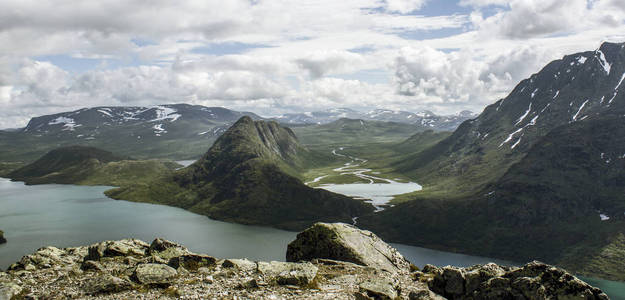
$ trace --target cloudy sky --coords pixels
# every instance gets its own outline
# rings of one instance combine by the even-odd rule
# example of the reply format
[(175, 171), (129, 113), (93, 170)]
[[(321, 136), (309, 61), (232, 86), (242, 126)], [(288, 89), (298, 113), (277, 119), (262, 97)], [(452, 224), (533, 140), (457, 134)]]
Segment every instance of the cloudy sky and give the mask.
[(0, 128), (21, 127), (33, 116), (92, 106), (148, 105), (170, 103), (187, 103), (254, 111), (266, 116), (339, 107), (361, 109), (386, 108), (413, 111), (428, 109), (438, 113), (454, 113), (464, 109), (478, 111), (508, 93), (518, 81), (539, 70), (543, 65), (568, 53), (595, 49), (604, 41), (625, 42), (625, 1), (615, 0), (338, 0), (196, 0), (192, 1), (138, 0), (3, 0), (0, 4)]

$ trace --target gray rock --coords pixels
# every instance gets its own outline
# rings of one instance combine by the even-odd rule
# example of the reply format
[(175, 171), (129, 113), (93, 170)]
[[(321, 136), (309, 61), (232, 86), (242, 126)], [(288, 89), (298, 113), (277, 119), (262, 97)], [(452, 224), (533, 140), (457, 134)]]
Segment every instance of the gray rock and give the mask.
[(299, 263), (281, 262), (271, 261), (273, 262), (258, 262), (258, 271), (267, 278), (275, 280), (279, 285), (297, 285), (302, 286), (311, 283), (317, 274), (318, 268), (310, 262)]
[(113, 276), (109, 274), (104, 274), (97, 277), (91, 279), (85, 282), (84, 292), (88, 294), (93, 295), (104, 293), (112, 293), (119, 292), (131, 289), (133, 287), (129, 281)]
[(216, 265), (216, 258), (206, 255), (189, 253), (190, 254), (185, 254), (180, 256), (174, 257), (169, 260), (168, 265), (176, 269), (182, 267), (188, 270), (195, 271), (202, 267), (208, 267)]
[(364, 282), (359, 285), (359, 291), (363, 294), (374, 299), (388, 300), (395, 299), (398, 295), (398, 289), (397, 285), (393, 280), (386, 277), (377, 277), (379, 278), (370, 279)]
[(362, 265), (393, 272), (403, 271), (408, 273), (410, 264), (398, 251), (387, 244), (370, 231), (361, 230), (354, 226), (342, 223), (317, 223), (304, 231), (298, 234), (296, 239), (288, 245), (286, 259), (291, 262), (300, 261), (309, 261), (316, 258), (334, 259), (351, 262)]
[(13, 282), (0, 282), (0, 300), (8, 300), (12, 298), (13, 296), (17, 295), (22, 292), (22, 287), (19, 285)]
[(445, 282), (445, 293), (448, 295), (464, 295), (464, 289), (465, 281), (463, 271), (459, 268), (447, 266), (442, 269), (442, 275)]
[(256, 262), (250, 261), (246, 259), (227, 259), (222, 263), (222, 267), (227, 268), (236, 268), (243, 271), (254, 271), (258, 268)]
[(420, 289), (418, 290), (412, 290), (408, 292), (408, 299), (411, 300), (444, 300), (446, 299), (442, 297), (438, 295), (437, 295), (428, 289)]
[(175, 269), (169, 266), (162, 264), (142, 264), (137, 266), (134, 275), (139, 282), (145, 284), (169, 284), (177, 277), (178, 273)]
[(432, 280), (427, 282), (430, 289), (440, 295), (453, 299), (462, 299), (467, 297), (475, 299), (609, 299), (602, 291), (589, 285), (563, 270), (556, 267), (537, 262), (531, 262), (520, 268), (513, 268), (501, 267), (495, 264), (490, 264), (462, 269), (451, 267), (447, 267), (440, 269), (433, 266), (426, 266), (423, 270), (425, 274), (430, 274)]
[(88, 261), (83, 262), (81, 266), (81, 269), (85, 271), (100, 271), (100, 272), (104, 270), (104, 268), (99, 262), (90, 260), (86, 260)]
[(92, 245), (88, 247), (88, 253), (85, 260), (92, 260), (97, 261), (105, 257), (130, 256), (144, 256), (148, 247), (148, 246), (145, 242), (135, 239), (123, 239), (125, 240), (113, 241), (107, 241)]
[(158, 238), (153, 241), (149, 247), (149, 253), (153, 256), (157, 256), (167, 261), (175, 257), (183, 256), (184, 255), (192, 253), (185, 247), (176, 243), (159, 238)]

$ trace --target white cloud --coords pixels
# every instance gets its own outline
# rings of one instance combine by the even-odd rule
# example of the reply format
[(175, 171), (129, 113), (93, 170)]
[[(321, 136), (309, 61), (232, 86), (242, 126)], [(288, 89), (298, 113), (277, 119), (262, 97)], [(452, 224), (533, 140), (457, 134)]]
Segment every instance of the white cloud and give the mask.
[(309, 73), (311, 77), (318, 78), (331, 73), (344, 73), (357, 70), (363, 66), (366, 62), (363, 56), (359, 54), (346, 51), (319, 51), (321, 52), (316, 52), (296, 60), (298, 66)]
[(425, 4), (427, 0), (386, 0), (386, 9), (390, 11), (398, 12), (403, 13), (409, 13), (418, 10)]
[[(479, 18), (473, 18), (474, 25), (481, 31), (483, 37), (499, 37), (515, 39), (526, 39), (536, 37), (541, 37), (559, 34), (570, 34), (584, 30), (606, 26), (623, 26), (624, 14), (616, 14), (607, 7), (615, 5), (607, 1), (597, 1), (589, 7), (587, 0), (568, 0), (565, 6), (560, 0), (512, 0), (507, 3), (507, 9), (485, 19)], [(485, 4), (491, 4), (499, 1), (464, 1), (479, 6)]]
[(519, 81), (537, 70), (546, 57), (544, 49), (526, 47), (504, 52), (492, 57), (483, 57), (473, 50), (464, 50), (447, 53), (424, 46), (415, 48), (411, 47), (403, 48), (396, 59), (395, 70), (395, 78), (397, 90), (400, 94), (413, 97), (423, 104), (458, 106), (462, 105), (475, 109), (492, 102), (499, 97), (503, 97)]
[[(330, 0), (308, 1), (301, 0), (165, 1), (135, 1), (5, 0), (0, 3), (0, 128), (24, 126), (29, 117), (92, 105), (143, 105), (178, 102), (223, 106), (272, 114), (280, 112), (322, 109), (333, 107), (384, 107), (408, 110), (430, 109), (437, 112), (450, 113), (468, 108), (477, 111), (507, 93), (518, 81), (540, 69), (544, 64), (565, 54), (597, 48), (601, 40), (624, 41), (625, 3), (618, 0), (571, 0), (564, 3), (553, 0), (461, 0), (459, 4), (469, 8), (472, 12), (443, 15), (416, 15), (427, 5), (439, 3), (422, 0)], [(94, 66), (76, 71), (46, 56), (55, 56), (96, 59)], [(366, 78), (368, 70), (376, 70), (377, 79)], [(421, 40), (404, 38), (424, 34)]]

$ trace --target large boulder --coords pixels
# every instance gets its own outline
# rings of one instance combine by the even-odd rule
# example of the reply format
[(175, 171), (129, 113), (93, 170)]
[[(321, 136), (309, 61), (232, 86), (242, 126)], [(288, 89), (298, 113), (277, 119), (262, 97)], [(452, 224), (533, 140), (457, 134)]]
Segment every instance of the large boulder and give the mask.
[(410, 264), (397, 250), (387, 244), (372, 232), (359, 229), (354, 226), (342, 223), (317, 223), (304, 231), (298, 234), (296, 239), (288, 245), (286, 257), (287, 261), (308, 261), (314, 259), (331, 259), (351, 262), (357, 264), (385, 270), (391, 272), (408, 271)]

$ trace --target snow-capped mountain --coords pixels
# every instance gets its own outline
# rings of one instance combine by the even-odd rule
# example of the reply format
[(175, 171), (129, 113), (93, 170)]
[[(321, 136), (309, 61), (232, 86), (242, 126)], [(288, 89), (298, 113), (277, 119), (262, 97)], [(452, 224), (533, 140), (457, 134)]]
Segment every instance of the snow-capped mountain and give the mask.
[(377, 109), (364, 113), (345, 108), (340, 108), (323, 111), (292, 114), (285, 114), (274, 118), (282, 123), (289, 124), (326, 124), (343, 118), (369, 120), (405, 123), (425, 126), (437, 130), (453, 130), (465, 120), (478, 116), (469, 111), (464, 111), (454, 115), (437, 115), (430, 111), (425, 110), (416, 113), (404, 111), (383, 109)]
[[(210, 107), (182, 104), (172, 104), (147, 107), (102, 107), (86, 108), (75, 111), (37, 117), (33, 118), (22, 131), (39, 134), (51, 134), (79, 132), (92, 136), (107, 128), (134, 126), (153, 129), (155, 135), (168, 133), (167, 128), (183, 123), (196, 122), (206, 125), (206, 129), (212, 129), (215, 125), (226, 124), (234, 122), (244, 115), (250, 116), (256, 119), (262, 118), (250, 112), (239, 112), (219, 107)], [(196, 132), (201, 135), (211, 132), (210, 130)]]
[(208, 107), (184, 104), (171, 104), (147, 107), (96, 107), (32, 118), (26, 127), (19, 130), (9, 131), (0, 131), (0, 145), (8, 149), (25, 143), (29, 146), (17, 152), (22, 155), (16, 157), (29, 159), (41, 155), (51, 148), (60, 146), (77, 145), (92, 146), (139, 158), (158, 157), (180, 158), (195, 157), (207, 148), (235, 122), (243, 116), (249, 116), (255, 119), (263, 119), (254, 113), (235, 111), (219, 107)]

